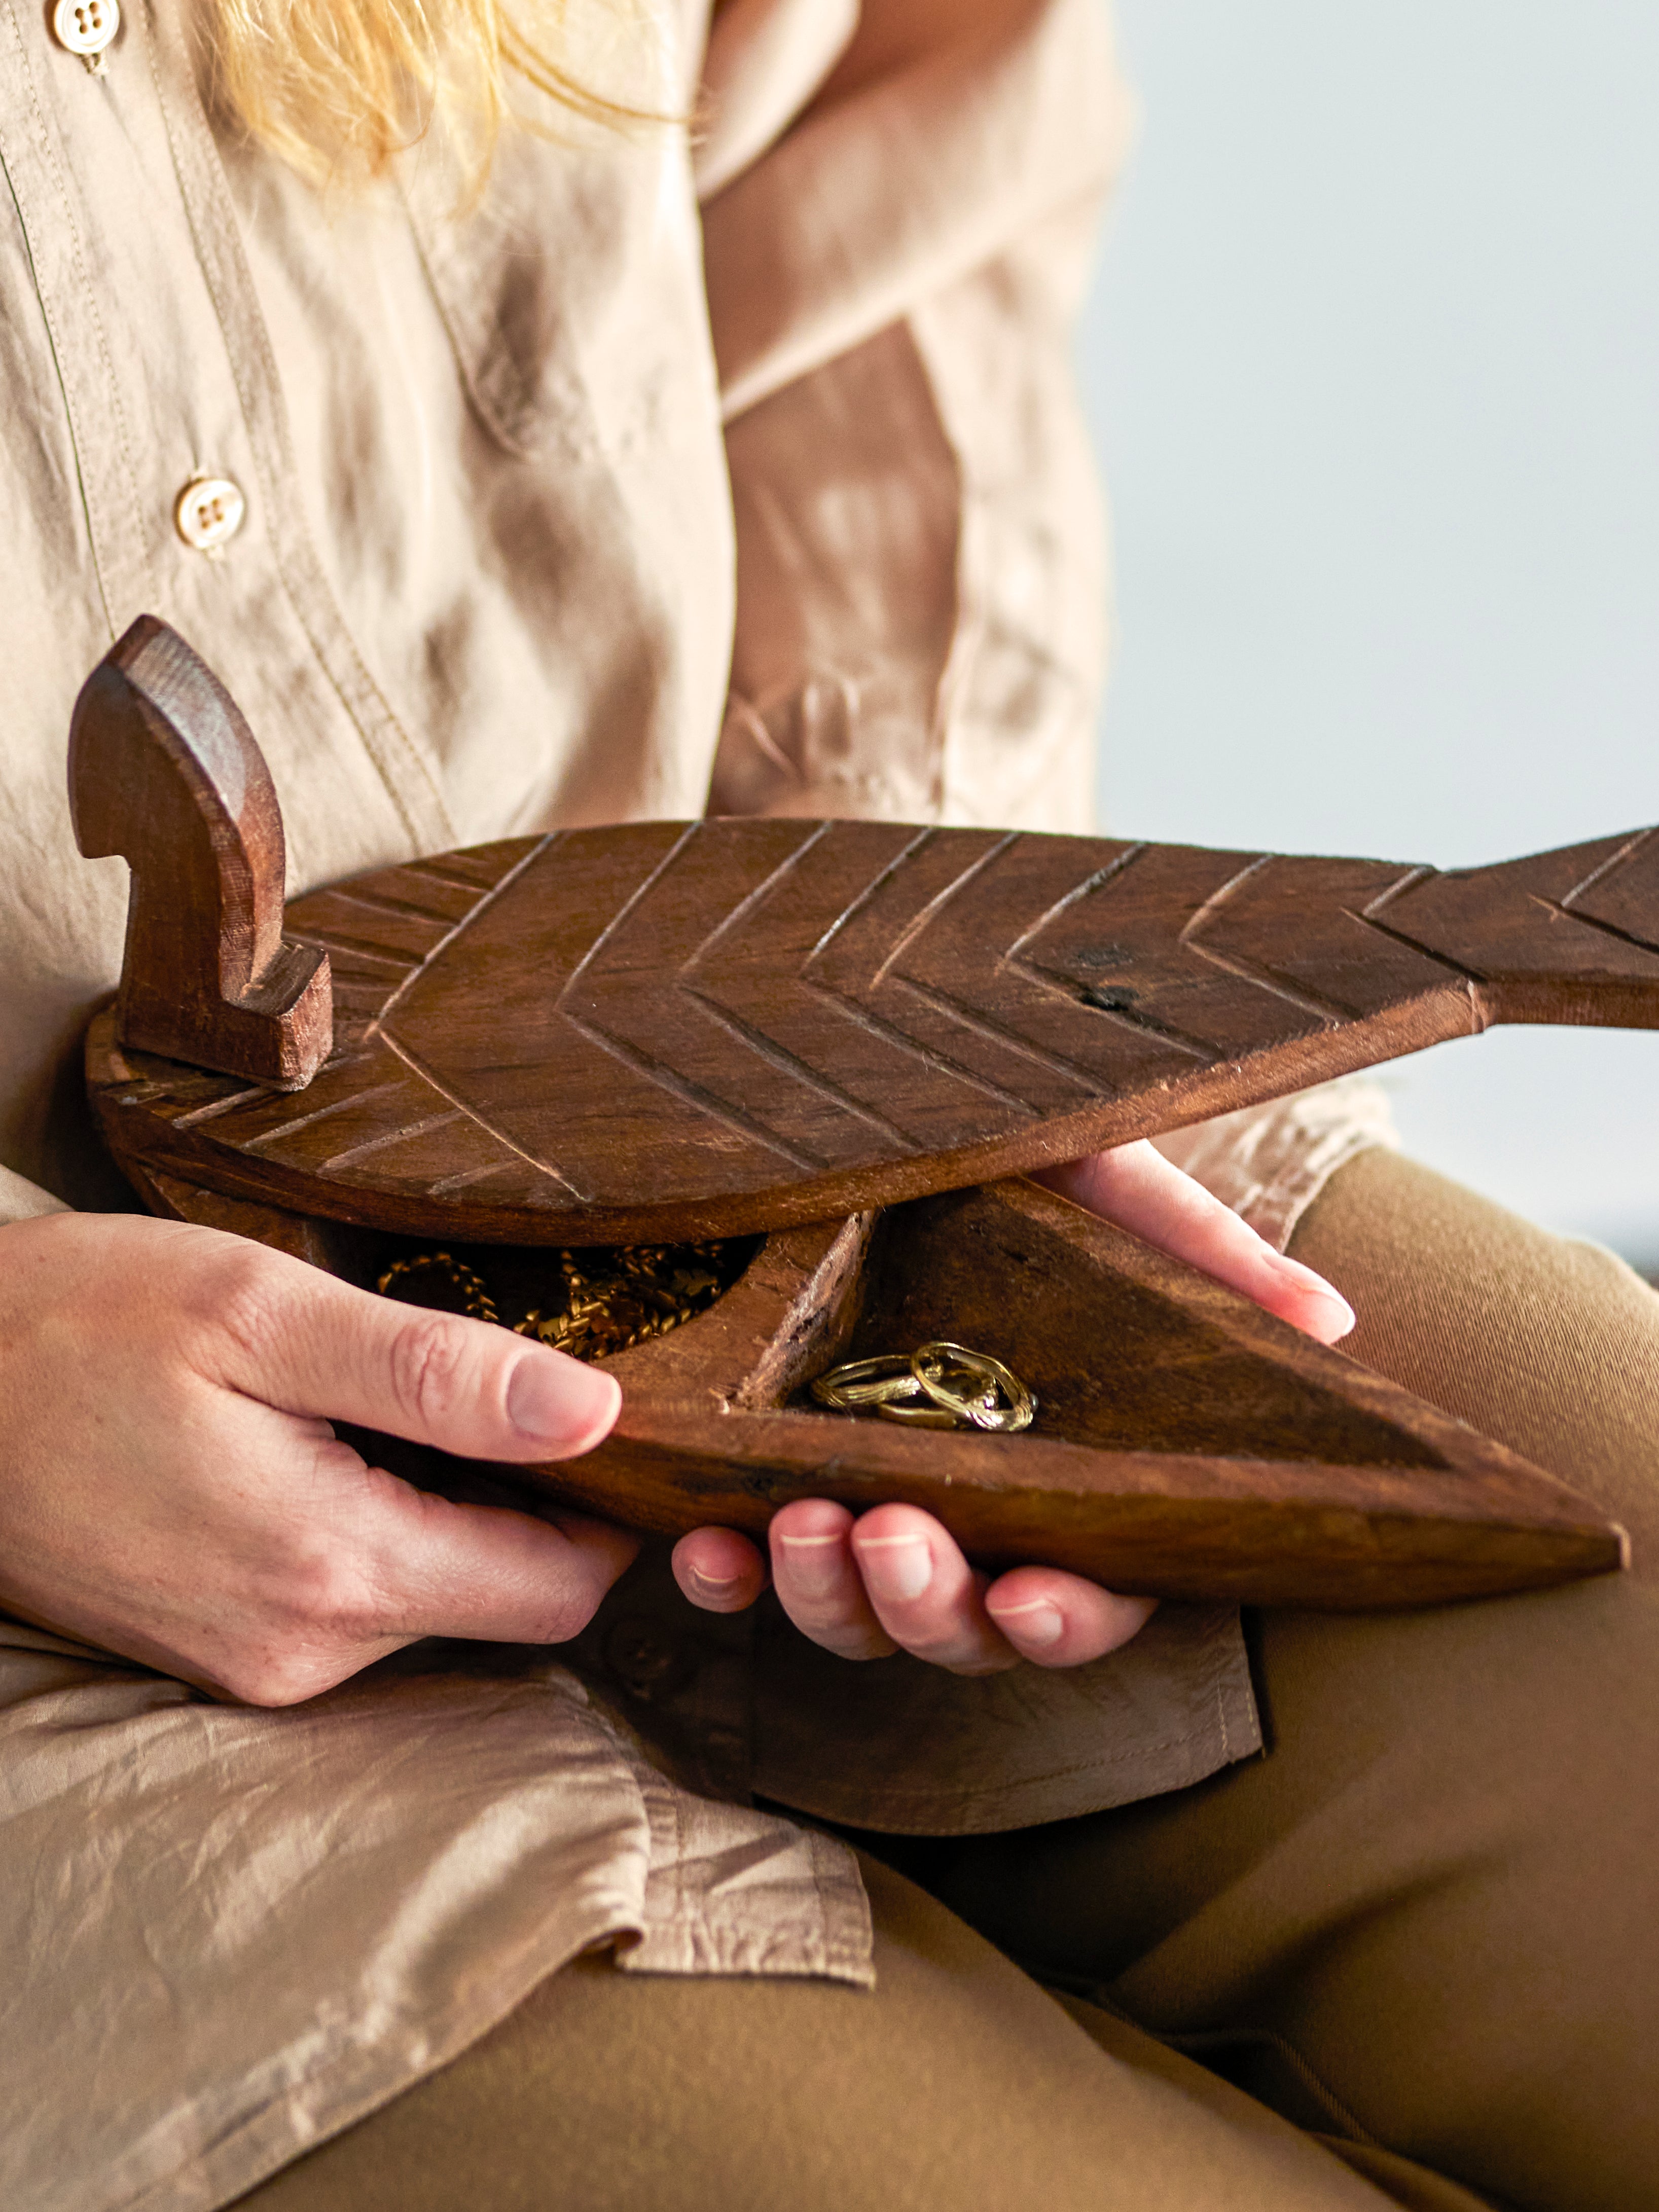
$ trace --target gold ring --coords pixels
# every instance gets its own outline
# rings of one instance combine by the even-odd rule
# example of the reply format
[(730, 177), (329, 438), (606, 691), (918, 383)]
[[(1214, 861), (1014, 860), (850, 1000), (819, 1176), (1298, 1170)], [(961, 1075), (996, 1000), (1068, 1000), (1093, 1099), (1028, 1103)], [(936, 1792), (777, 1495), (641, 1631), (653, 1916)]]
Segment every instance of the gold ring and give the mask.
[(878, 1403), (875, 1409), (879, 1417), (892, 1422), (919, 1427), (955, 1430), (961, 1428), (962, 1422), (956, 1414), (932, 1403), (903, 1403), (890, 1401)]
[(842, 1412), (874, 1406), (878, 1411), (896, 1401), (921, 1397), (922, 1386), (912, 1370), (911, 1362), (905, 1355), (884, 1355), (843, 1364), (815, 1380), (811, 1386), (812, 1395), (823, 1405)]
[[(1037, 1407), (1033, 1394), (1005, 1364), (987, 1354), (976, 1352), (949, 1340), (935, 1340), (921, 1346), (910, 1358), (910, 1370), (921, 1388), (936, 1406), (986, 1431), (1012, 1434), (1029, 1427)], [(945, 1377), (951, 1370), (966, 1375), (980, 1386), (970, 1393), (951, 1388)]]
[(913, 1355), (881, 1355), (840, 1364), (811, 1382), (811, 1395), (821, 1404), (838, 1412), (874, 1411), (879, 1417), (901, 1424), (933, 1428), (954, 1428), (967, 1424), (992, 1433), (1015, 1433), (1030, 1426), (1038, 1405), (1035, 1395), (1006, 1365), (993, 1358), (944, 1339), (924, 1343)]

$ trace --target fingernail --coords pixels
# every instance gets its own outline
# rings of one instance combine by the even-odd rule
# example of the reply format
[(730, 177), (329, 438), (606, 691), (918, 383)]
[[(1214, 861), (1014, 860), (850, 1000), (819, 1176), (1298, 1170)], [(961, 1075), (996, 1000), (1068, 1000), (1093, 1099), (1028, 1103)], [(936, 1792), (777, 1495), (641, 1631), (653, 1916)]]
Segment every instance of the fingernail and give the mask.
[(987, 1611), (993, 1621), (1021, 1644), (1046, 1647), (1058, 1641), (1064, 1631), (1064, 1619), (1057, 1607), (1048, 1600), (1036, 1600), (1025, 1604), (994, 1607), (988, 1605)]
[(839, 1534), (811, 1535), (780, 1534), (777, 1540), (786, 1552), (790, 1580), (799, 1595), (811, 1599), (833, 1595), (841, 1585), (842, 1572), (841, 1549), (845, 1539)]
[(867, 1587), (874, 1596), (901, 1601), (916, 1599), (926, 1590), (933, 1575), (931, 1552), (926, 1539), (916, 1535), (855, 1540), (855, 1547)]
[(570, 1442), (613, 1418), (620, 1401), (620, 1389), (613, 1376), (576, 1363), (550, 1357), (526, 1356), (520, 1360), (509, 1381), (506, 1403), (510, 1419), (521, 1435), (538, 1443), (555, 1444)]
[(1304, 1292), (1316, 1297), (1344, 1320), (1340, 1334), (1346, 1334), (1354, 1325), (1356, 1317), (1349, 1303), (1328, 1281), (1312, 1269), (1285, 1255), (1273, 1255), (1273, 1265), (1281, 1279)]
[(714, 1596), (723, 1596), (735, 1590), (745, 1578), (741, 1571), (725, 1577), (715, 1577), (695, 1567), (689, 1571), (690, 1580), (701, 1589)]

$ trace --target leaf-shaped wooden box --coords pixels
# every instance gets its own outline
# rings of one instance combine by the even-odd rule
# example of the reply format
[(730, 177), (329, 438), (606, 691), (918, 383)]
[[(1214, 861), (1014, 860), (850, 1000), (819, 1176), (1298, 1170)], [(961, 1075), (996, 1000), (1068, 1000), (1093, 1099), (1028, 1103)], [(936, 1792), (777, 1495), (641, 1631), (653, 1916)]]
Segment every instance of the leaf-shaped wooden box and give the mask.
[[(1424, 1602), (1541, 1585), (1617, 1567), (1623, 1538), (1588, 1501), (1492, 1441), (1025, 1178), (1024, 1171), (1260, 1100), (1504, 1020), (1659, 1025), (1659, 837), (1647, 831), (1469, 872), (878, 822), (728, 819), (582, 829), (421, 858), (282, 903), (283, 836), (271, 778), (233, 702), (176, 634), (145, 617), (88, 680), (71, 732), (70, 792), (82, 851), (126, 855), (134, 874), (121, 992), (88, 1034), (89, 1091), (114, 1157), (155, 1211), (240, 1231), (370, 1286), (398, 1256), (442, 1248), (553, 1268), (559, 1252), (689, 1238), (751, 1239), (731, 1287), (696, 1319), (613, 1358), (625, 1402), (615, 1435), (588, 1457), (511, 1475), (652, 1532), (719, 1522), (757, 1531), (793, 1497), (925, 1503), (986, 1565), (1047, 1559), (1132, 1592), (1346, 1607)], [(805, 1387), (834, 1362), (945, 1337), (995, 1355), (1037, 1394), (1037, 1421), (1020, 1435), (902, 1427), (817, 1409)]]

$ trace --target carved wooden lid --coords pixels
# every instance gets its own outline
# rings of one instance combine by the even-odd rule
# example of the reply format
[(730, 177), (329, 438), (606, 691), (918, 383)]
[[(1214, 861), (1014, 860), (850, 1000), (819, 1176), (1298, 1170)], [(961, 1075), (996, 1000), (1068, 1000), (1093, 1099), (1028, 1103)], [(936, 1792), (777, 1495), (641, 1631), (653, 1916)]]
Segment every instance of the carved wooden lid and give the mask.
[(1522, 1013), (1577, 1003), (1580, 1018), (1659, 1018), (1659, 956), (1617, 933), (1635, 866), (1655, 872), (1647, 846), (1580, 889), (1628, 840), (1459, 877), (1389, 866), (854, 822), (723, 820), (590, 830), (476, 848), (381, 870), (289, 905), (287, 939), (328, 953), (335, 1003), (334, 1051), (305, 1091), (284, 1094), (137, 1052), (104, 1064), (99, 1105), (125, 1149), (274, 1203), (424, 1235), (562, 1243), (724, 1233), (818, 1218), (1015, 1170), (1170, 1127)]
[(125, 852), (134, 865), (133, 914), (121, 998), (89, 1040), (91, 1091), (115, 1154), (283, 1207), (428, 1237), (566, 1244), (736, 1233), (823, 1218), (1037, 1166), (1265, 1098), (1504, 1019), (1659, 1023), (1659, 838), (1649, 831), (1459, 874), (1390, 864), (857, 821), (726, 820), (619, 825), (489, 845), (382, 869), (293, 902), (278, 928), (283, 838), (269, 774), (234, 704), (181, 639), (149, 619), (135, 625), (90, 680), (76, 714), (70, 781), (83, 850)]

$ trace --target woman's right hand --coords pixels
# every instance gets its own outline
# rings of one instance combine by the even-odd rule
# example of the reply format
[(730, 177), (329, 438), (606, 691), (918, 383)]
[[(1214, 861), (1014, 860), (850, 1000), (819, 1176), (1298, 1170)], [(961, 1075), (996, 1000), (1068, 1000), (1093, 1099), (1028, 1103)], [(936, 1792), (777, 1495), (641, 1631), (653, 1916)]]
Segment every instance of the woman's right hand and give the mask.
[(392, 1650), (427, 1635), (554, 1644), (578, 1632), (637, 1548), (625, 1533), (571, 1515), (545, 1521), (507, 1510), (450, 1503), (370, 1468), (328, 1425), (338, 1419), (471, 1457), (518, 1462), (573, 1456), (597, 1444), (614, 1423), (621, 1396), (611, 1377), (501, 1328), (373, 1297), (283, 1254), (210, 1229), (136, 1217), (62, 1213), (0, 1227), (0, 1605), (32, 1621), (251, 1703), (283, 1705), (322, 1691)]

